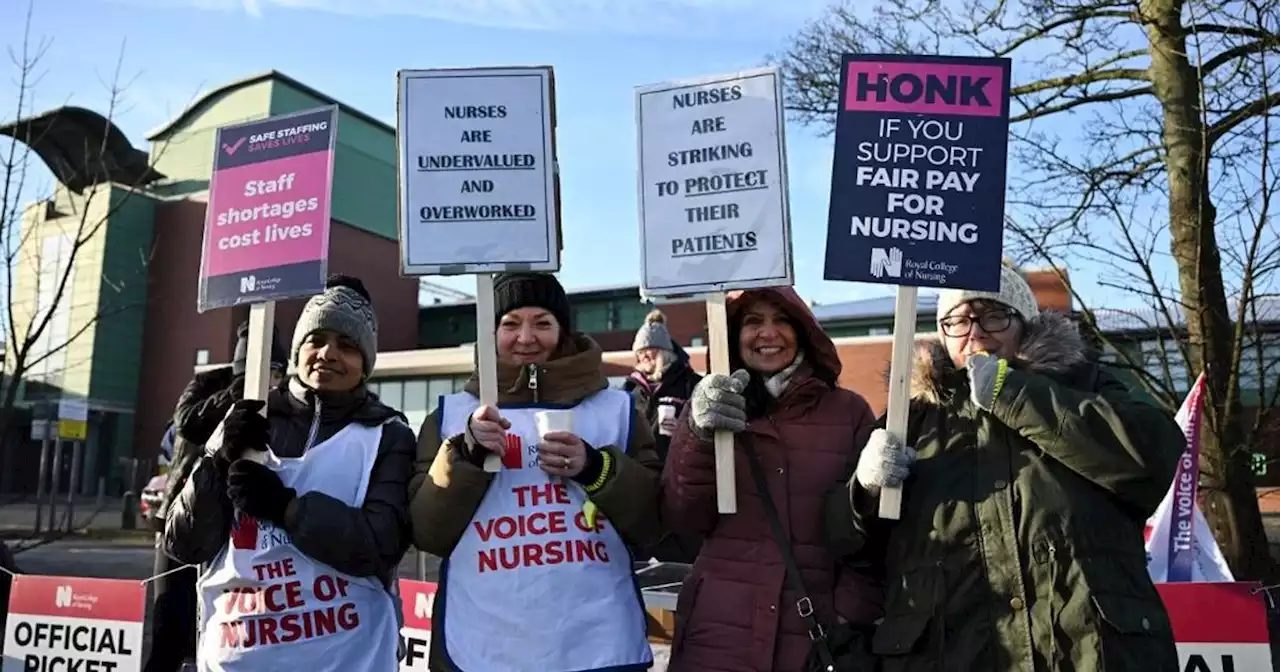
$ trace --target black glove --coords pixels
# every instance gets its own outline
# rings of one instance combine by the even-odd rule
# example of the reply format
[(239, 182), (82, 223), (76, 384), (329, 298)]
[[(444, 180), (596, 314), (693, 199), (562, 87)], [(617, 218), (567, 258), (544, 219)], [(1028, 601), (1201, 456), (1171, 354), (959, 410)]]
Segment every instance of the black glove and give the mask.
[(290, 502), (296, 497), (296, 491), (285, 486), (277, 474), (267, 466), (248, 460), (241, 459), (232, 463), (228, 473), (228, 496), (237, 509), (257, 519), (269, 521), (279, 526), (283, 525), (285, 510)]
[(260, 414), (265, 404), (263, 400), (242, 400), (235, 402), (230, 413), (222, 422), (223, 431), (222, 444), (213, 458), (224, 472), (234, 462), (240, 459), (246, 450), (266, 450), (269, 442), (269, 424), (267, 419)]

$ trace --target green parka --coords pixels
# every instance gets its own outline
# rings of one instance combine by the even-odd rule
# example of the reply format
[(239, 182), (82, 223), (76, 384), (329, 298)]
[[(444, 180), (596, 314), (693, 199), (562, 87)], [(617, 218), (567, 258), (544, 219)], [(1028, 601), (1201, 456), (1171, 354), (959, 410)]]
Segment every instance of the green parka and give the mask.
[(887, 671), (1177, 672), (1177, 657), (1167, 614), (1146, 570), (1142, 528), (1170, 486), (1185, 438), (1170, 414), (1136, 400), (1119, 381), (1090, 359), (1076, 326), (1063, 315), (1045, 313), (1028, 322), (1020, 352), (990, 413), (970, 401), (966, 372), (955, 368), (940, 342), (921, 348), (913, 376), (908, 441), (919, 453), (905, 486), (900, 521), (881, 521), (859, 488), (832, 502), (831, 516), (853, 516), (850, 544), (884, 544), (888, 574), (886, 615), (872, 642)]

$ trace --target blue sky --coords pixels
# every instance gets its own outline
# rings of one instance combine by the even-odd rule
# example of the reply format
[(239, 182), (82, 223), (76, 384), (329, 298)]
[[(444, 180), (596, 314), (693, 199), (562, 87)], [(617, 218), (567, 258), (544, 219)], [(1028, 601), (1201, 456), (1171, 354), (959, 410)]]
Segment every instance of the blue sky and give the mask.
[[(228, 81), (273, 67), (394, 125), (395, 73), (400, 68), (543, 64), (555, 65), (566, 244), (562, 278), (568, 288), (638, 282), (639, 261), (636, 228), (634, 86), (760, 66), (805, 20), (818, 15), (826, 0), (438, 0), (37, 0), (33, 35), (52, 39), (34, 105), (39, 111), (67, 103), (102, 109), (117, 54), (124, 44), (125, 105), (116, 119), (136, 146), (145, 143), (145, 133), (178, 113), (201, 92)], [(787, 133), (797, 289), (805, 296), (823, 303), (890, 294), (887, 286), (822, 281), (832, 140), (792, 123)], [(26, 1), (0, 2), (0, 42), (17, 47)], [(13, 86), (7, 75), (0, 83), (0, 102), (12, 100)], [(440, 280), (457, 288), (471, 289), (470, 279)]]

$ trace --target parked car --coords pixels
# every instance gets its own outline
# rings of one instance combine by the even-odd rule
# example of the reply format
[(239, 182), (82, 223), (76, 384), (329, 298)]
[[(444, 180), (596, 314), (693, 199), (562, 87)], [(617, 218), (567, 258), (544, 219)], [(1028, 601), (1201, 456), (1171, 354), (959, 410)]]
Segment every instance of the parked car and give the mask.
[(158, 532), (162, 531), (164, 524), (155, 517), (161, 506), (167, 483), (167, 474), (158, 474), (150, 479), (144, 487), (139, 499), (139, 513), (145, 525)]

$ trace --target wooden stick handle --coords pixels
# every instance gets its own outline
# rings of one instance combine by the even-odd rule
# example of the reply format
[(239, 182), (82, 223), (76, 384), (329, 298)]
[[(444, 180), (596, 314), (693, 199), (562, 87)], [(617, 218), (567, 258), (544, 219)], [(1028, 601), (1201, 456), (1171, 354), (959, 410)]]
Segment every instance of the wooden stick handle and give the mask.
[[(917, 288), (913, 286), (899, 286), (897, 290), (894, 329), (887, 406), (886, 431), (905, 445), (910, 401), (910, 375), (915, 349), (915, 329), (917, 318)], [(884, 519), (900, 519), (902, 500), (902, 487), (881, 488), (879, 499), (879, 516)]]
[[(731, 432), (720, 430), (714, 434), (715, 465), (718, 513), (731, 514), (737, 513), (734, 437)], [(729, 374), (728, 335), (727, 313), (725, 303), (725, 294), (721, 292), (713, 295), (706, 300), (707, 309), (709, 368), (711, 373)]]
[[(477, 328), (476, 349), (477, 372), (480, 385), (480, 405), (498, 405), (496, 347), (496, 320), (494, 304), (494, 292), (493, 275), (486, 273), (476, 274), (476, 324)], [(502, 470), (501, 456), (487, 451), (483, 465), (486, 472), (495, 473)]]

